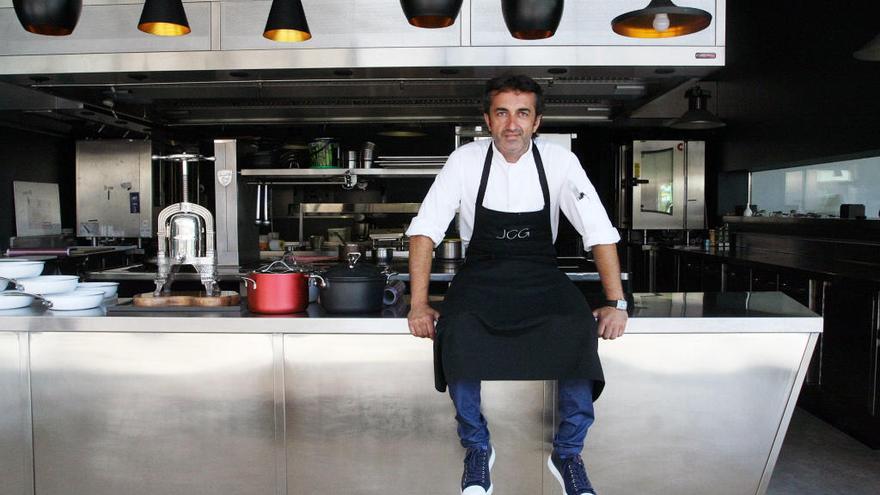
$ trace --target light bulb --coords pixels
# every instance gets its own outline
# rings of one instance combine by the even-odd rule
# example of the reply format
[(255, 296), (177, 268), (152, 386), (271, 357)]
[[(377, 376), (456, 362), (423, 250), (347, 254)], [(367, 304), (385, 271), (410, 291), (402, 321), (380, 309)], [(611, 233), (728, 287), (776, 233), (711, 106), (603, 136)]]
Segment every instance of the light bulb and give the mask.
[(668, 15), (665, 13), (657, 13), (654, 18), (652, 25), (654, 29), (659, 32), (663, 32), (667, 30), (670, 26), (670, 21)]

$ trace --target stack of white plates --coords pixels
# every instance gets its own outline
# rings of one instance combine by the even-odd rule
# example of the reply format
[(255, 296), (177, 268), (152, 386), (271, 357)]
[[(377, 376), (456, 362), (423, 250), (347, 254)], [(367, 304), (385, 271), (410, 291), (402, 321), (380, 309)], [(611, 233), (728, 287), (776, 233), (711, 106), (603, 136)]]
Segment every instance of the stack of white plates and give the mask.
[(0, 296), (0, 309), (9, 309), (20, 308), (30, 305), (34, 298), (27, 294), (34, 294), (51, 303), (51, 309), (57, 311), (76, 311), (97, 308), (102, 304), (108, 291), (115, 295), (118, 284), (114, 282), (103, 284), (99, 287), (91, 287), (77, 288), (79, 281), (78, 276), (66, 275), (49, 275), (14, 279), (24, 294), (16, 291), (4, 291), (4, 295)]

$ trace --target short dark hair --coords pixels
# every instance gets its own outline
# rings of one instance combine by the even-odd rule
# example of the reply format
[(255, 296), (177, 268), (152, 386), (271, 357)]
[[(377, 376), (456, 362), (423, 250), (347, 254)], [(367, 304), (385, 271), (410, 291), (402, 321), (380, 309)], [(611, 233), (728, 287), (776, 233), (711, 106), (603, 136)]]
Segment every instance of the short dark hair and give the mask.
[(510, 91), (519, 92), (529, 92), (534, 93), (536, 99), (535, 103), (537, 115), (543, 115), (544, 108), (543, 91), (541, 87), (535, 80), (528, 76), (524, 75), (505, 75), (488, 80), (486, 84), (483, 99), (483, 112), (488, 114), (491, 107), (491, 102), (494, 95), (500, 92)]

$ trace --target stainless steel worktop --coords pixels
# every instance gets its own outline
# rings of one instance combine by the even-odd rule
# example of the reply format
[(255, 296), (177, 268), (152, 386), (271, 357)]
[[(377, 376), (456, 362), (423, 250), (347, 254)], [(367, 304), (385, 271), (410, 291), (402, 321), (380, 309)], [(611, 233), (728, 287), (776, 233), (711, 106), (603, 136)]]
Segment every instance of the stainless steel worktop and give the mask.
[[(19, 310), (0, 311), (0, 330), (33, 332), (52, 331), (180, 333), (208, 333), (401, 334), (409, 333), (405, 317), (409, 306), (404, 302), (373, 314), (351, 315), (328, 314), (317, 304), (311, 304), (306, 312), (293, 315), (259, 315), (248, 312), (244, 304), (242, 311), (230, 312), (189, 311), (169, 312), (143, 311), (107, 316), (106, 307), (77, 312), (45, 311), (36, 306)], [(627, 329), (628, 333), (757, 333), (822, 332), (822, 319), (781, 292), (730, 293), (650, 293), (634, 294), (634, 304)], [(442, 306), (442, 298), (434, 297), (435, 303)]]

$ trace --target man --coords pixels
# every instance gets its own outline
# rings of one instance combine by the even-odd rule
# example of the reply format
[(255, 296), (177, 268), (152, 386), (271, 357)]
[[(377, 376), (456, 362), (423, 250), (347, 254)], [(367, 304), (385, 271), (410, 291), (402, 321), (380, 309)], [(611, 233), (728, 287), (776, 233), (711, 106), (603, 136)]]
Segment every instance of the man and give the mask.
[[(441, 393), (447, 386), (455, 407), (461, 445), (467, 449), (461, 486), (463, 495), (490, 495), (494, 489), (489, 475), (495, 459), (486, 420), (480, 412), (480, 380), (558, 380), (560, 421), (548, 467), (568, 495), (595, 494), (580, 456), (586, 432), (593, 420), (593, 402), (605, 384), (597, 352), (598, 338), (613, 339), (623, 335), (627, 318), (615, 243), (620, 240), (577, 158), (565, 148), (532, 138), (542, 122), (543, 98), (541, 86), (525, 75), (494, 78), (487, 83), (483, 106), (485, 120), (493, 139), (473, 142), (454, 151), (432, 186), (408, 231), (410, 248), (411, 309), (407, 319), (413, 336), (434, 339), (436, 387)], [(557, 267), (554, 244), (560, 208), (583, 237), (586, 248), (592, 249), (606, 297), (611, 305), (591, 311), (580, 292)], [(432, 248), (439, 244), (456, 210), (460, 210), (462, 242), (467, 243), (466, 259), (450, 286), (440, 314), (428, 305), (428, 287)]]

